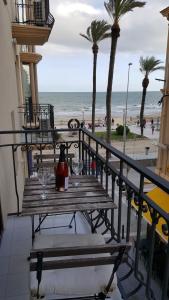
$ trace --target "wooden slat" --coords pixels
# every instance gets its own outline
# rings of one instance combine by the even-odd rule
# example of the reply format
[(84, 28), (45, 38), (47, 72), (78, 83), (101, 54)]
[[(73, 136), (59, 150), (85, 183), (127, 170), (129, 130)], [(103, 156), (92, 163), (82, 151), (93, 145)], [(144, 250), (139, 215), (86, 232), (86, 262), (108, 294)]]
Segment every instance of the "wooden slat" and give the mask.
[[(71, 182), (70, 181), (68, 191), (73, 189), (77, 191), (79, 189), (85, 187), (95, 187), (97, 190), (97, 187), (99, 187), (103, 189), (103, 187), (99, 184), (101, 183), (95, 182), (90, 182), (92, 183), (88, 182), (89, 183), (85, 182), (80, 182), (79, 186), (77, 187), (73, 186)], [(38, 189), (42, 190), (42, 186), (41, 184), (35, 185), (31, 185), (31, 184), (27, 186), (25, 186), (25, 192), (30, 190), (34, 191), (32, 190), (40, 190)], [(55, 185), (54, 182), (50, 182), (52, 183), (46, 185), (46, 190), (51, 189), (55, 189)]]
[(95, 203), (81, 204), (72, 205), (60, 206), (54, 206), (33, 208), (27, 208), (22, 211), (21, 215), (25, 216), (32, 215), (44, 214), (57, 213), (63, 213), (79, 211), (88, 211), (93, 210), (108, 209), (112, 209), (116, 208), (116, 205), (114, 203), (110, 202), (107, 202), (103, 203)]
[[(112, 256), (104, 257), (90, 258), (72, 259), (56, 260), (55, 262), (54, 260), (50, 261), (44, 261), (42, 264), (42, 269), (45, 270), (63, 269), (70, 268), (81, 267), (96, 266), (101, 265), (114, 264), (115, 261), (117, 257), (116, 255)], [(30, 271), (36, 271), (37, 269), (37, 264), (38, 263), (34, 262), (30, 264)]]
[[(75, 192), (70, 194), (66, 193), (60, 193), (56, 195), (56, 193), (50, 194), (48, 192), (47, 197), (47, 201), (53, 200), (55, 199), (57, 201), (61, 199), (62, 202), (67, 199), (70, 199), (70, 201), (75, 198), (79, 198), (81, 199), (89, 197), (89, 198), (94, 197), (106, 197), (105, 191), (99, 191), (95, 192), (95, 191), (93, 192), (84, 192), (82, 195), (80, 192), (76, 193)], [(40, 196), (41, 196), (40, 194), (36, 195), (28, 194), (29, 195), (25, 195), (24, 198), (23, 203), (25, 203), (25, 204), (31, 201), (32, 202), (36, 202), (42, 200)], [(100, 199), (97, 200), (100, 201)]]
[[(72, 176), (69, 178), (70, 182), (73, 182), (77, 180), (80, 182), (95, 182), (99, 183), (95, 176), (87, 175), (78, 175), (76, 176)], [(33, 177), (35, 178), (25, 178), (25, 185), (35, 185), (33, 184), (37, 185), (36, 184), (40, 185), (39, 181), (38, 181), (37, 177)], [(51, 182), (53, 182), (54, 184), (55, 180), (54, 177)]]
[[(41, 160), (42, 158), (42, 161), (46, 159), (53, 159), (53, 161), (55, 157), (56, 158), (58, 159), (60, 155), (61, 154), (56, 154), (52, 153), (54, 154), (35, 154), (34, 157), (35, 160)], [(66, 158), (74, 158), (74, 153), (68, 153), (67, 155), (66, 153)]]
[[(76, 188), (72, 188), (72, 189), (65, 192), (56, 192), (55, 189), (47, 190), (46, 189), (46, 194), (50, 195), (54, 195), (56, 199), (58, 198), (62, 198), (61, 194), (65, 193), (64, 194), (67, 196), (64, 198), (73, 198), (73, 197), (76, 192)], [(24, 192), (24, 201), (25, 199), (25, 198), (31, 196), (35, 196), (40, 197), (40, 194), (41, 196), (43, 190), (41, 189), (37, 190), (29, 191)], [(93, 192), (93, 194), (96, 190), (94, 187), (85, 187), (78, 190), (77, 194), (81, 195), (81, 197), (83, 197), (83, 193), (89, 192)], [(99, 192), (102, 193), (104, 192), (103, 189), (99, 188), (98, 187), (97, 191), (101, 191)], [(105, 192), (104, 195), (106, 195)]]
[(115, 253), (119, 251), (120, 249), (124, 248), (127, 250), (129, 250), (132, 244), (130, 243), (119, 243), (115, 244), (109, 244), (97, 245), (93, 245), (70, 247), (59, 247), (52, 249), (54, 248), (36, 249), (31, 251), (30, 256), (31, 259), (36, 258), (37, 258), (37, 253), (39, 252), (43, 253), (43, 258), (48, 257), (59, 257), (64, 256), (83, 255), (93, 254), (110, 253)]
[(44, 200), (41, 199), (41, 200), (35, 202), (29, 201), (23, 203), (23, 208), (26, 209), (26, 208), (41, 207), (58, 206), (63, 206), (79, 204), (84, 204), (88, 205), (90, 203), (99, 203), (97, 202), (103, 203), (107, 203), (112, 202), (110, 198), (102, 197), (101, 196), (99, 200), (98, 197), (86, 197), (88, 198), (83, 198), (67, 199), (61, 199), (53, 200), (48, 199)]

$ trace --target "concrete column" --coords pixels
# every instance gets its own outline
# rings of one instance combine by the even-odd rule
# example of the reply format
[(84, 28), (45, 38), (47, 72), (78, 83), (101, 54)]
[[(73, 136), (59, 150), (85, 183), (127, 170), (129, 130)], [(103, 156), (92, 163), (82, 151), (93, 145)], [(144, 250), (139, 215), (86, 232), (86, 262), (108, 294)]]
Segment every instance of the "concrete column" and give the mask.
[(20, 56), (18, 54), (16, 57), (16, 75), (17, 79), (18, 95), (18, 105), (21, 106), (24, 104), (24, 95), (23, 91), (22, 78), (22, 64), (20, 60)]
[(36, 99), (36, 103), (39, 103), (38, 86), (38, 79), (37, 70), (37, 66), (38, 65), (34, 64), (34, 68), (35, 82), (35, 87)]
[(34, 64), (32, 63), (30, 63), (30, 78), (31, 88), (32, 100), (32, 104), (36, 104), (36, 90), (35, 79)]

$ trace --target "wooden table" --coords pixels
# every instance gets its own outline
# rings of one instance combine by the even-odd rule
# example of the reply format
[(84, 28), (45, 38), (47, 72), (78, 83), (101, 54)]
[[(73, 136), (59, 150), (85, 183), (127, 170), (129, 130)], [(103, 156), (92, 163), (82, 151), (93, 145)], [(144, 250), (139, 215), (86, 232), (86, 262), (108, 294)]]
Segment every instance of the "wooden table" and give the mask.
[[(117, 207), (113, 202), (111, 198), (107, 195), (104, 189), (94, 176), (72, 176), (69, 181), (69, 187), (68, 191), (62, 192), (57, 192), (55, 189), (55, 178), (51, 179), (50, 183), (46, 187), (47, 199), (43, 200), (41, 198), (42, 191), (42, 187), (39, 182), (36, 178), (29, 178), (25, 180), (22, 215), (32, 217), (32, 233), (34, 239), (34, 215), (45, 215), (61, 213), (73, 213), (78, 211), (83, 212), (99, 211), (108, 210), (112, 210)], [(73, 183), (77, 181), (77, 179), (80, 183), (79, 187), (75, 187)]]

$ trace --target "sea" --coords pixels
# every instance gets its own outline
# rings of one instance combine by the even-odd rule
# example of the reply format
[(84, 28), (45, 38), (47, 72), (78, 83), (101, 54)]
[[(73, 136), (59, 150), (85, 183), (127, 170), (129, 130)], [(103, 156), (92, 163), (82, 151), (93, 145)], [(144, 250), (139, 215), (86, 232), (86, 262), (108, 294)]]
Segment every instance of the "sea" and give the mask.
[[(42, 104), (50, 104), (54, 106), (54, 113), (56, 118), (63, 116), (63, 118), (70, 118), (79, 115), (87, 116), (91, 115), (92, 109), (92, 93), (88, 92), (39, 92), (39, 102)], [(127, 97), (127, 92), (112, 92), (112, 117), (122, 117), (124, 112), (126, 100), (127, 100), (127, 113), (128, 117), (138, 117), (140, 111), (142, 92), (129, 92)], [(161, 92), (151, 91), (147, 92), (145, 107), (144, 116), (153, 115), (158, 115), (161, 111), (161, 106), (158, 105), (158, 102), (162, 96)], [(106, 116), (106, 92), (98, 92), (96, 98), (96, 116)]]

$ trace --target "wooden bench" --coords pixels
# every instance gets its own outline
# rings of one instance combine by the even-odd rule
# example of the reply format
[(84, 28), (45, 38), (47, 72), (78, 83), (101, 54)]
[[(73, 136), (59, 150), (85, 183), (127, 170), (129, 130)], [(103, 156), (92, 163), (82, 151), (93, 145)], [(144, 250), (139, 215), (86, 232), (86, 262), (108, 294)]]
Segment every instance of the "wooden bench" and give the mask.
[[(90, 298), (105, 299), (108, 294), (116, 299), (122, 299), (117, 286), (116, 272), (121, 262), (126, 261), (127, 259), (127, 253), (131, 246), (131, 243), (123, 243), (105, 244), (105, 240), (103, 236), (99, 234), (80, 234), (76, 235), (69, 234), (65, 235), (55, 235), (49, 236), (43, 240), (43, 236), (40, 237), (39, 246), (36, 244), (30, 254), (31, 292), (32, 299), (37, 299), (41, 296), (49, 297), (52, 296), (52, 299), (57, 299), (54, 297), (68, 298), (73, 296), (73, 299), (80, 296), (88, 299)], [(52, 248), (46, 248), (52, 246)]]
[[(35, 164), (34, 162), (34, 167), (38, 169), (41, 166), (48, 167), (52, 167), (55, 161), (56, 162), (57, 162), (59, 158), (59, 154), (38, 154), (36, 153), (33, 157), (33, 158), (36, 162)], [(72, 158), (74, 158), (74, 153), (68, 153), (67, 155), (66, 153), (66, 158), (69, 164), (70, 166), (71, 164)]]

